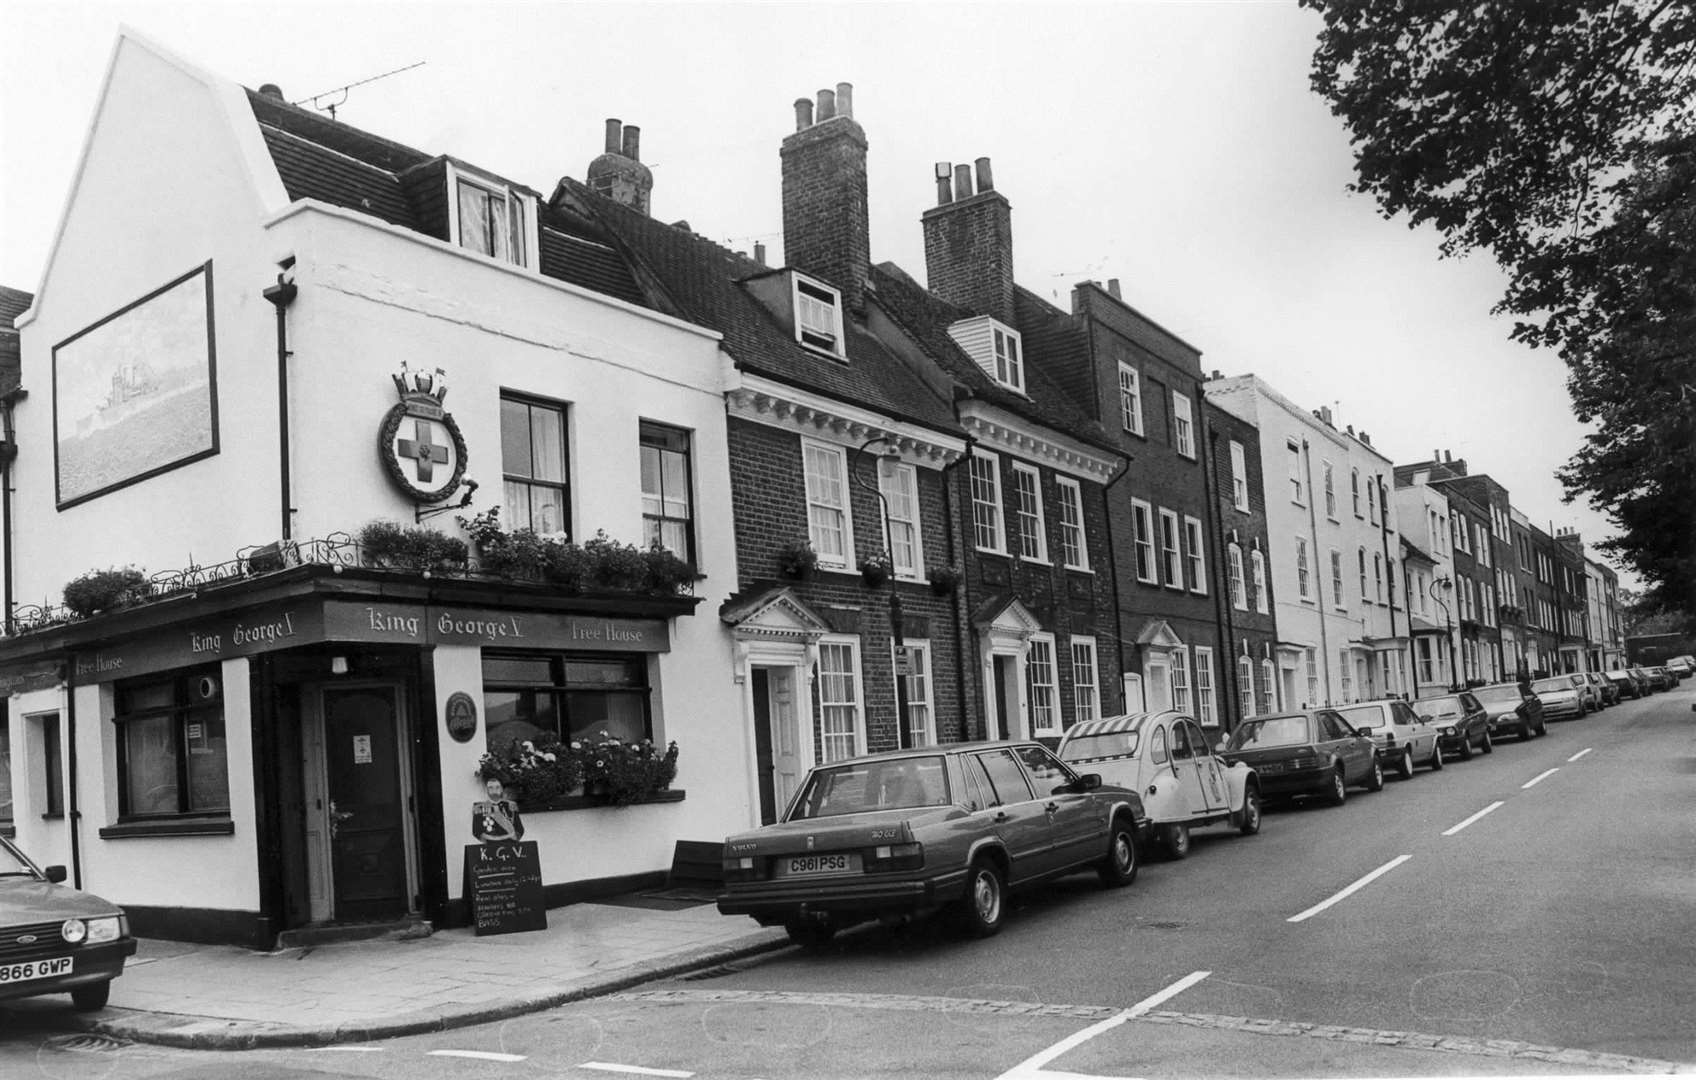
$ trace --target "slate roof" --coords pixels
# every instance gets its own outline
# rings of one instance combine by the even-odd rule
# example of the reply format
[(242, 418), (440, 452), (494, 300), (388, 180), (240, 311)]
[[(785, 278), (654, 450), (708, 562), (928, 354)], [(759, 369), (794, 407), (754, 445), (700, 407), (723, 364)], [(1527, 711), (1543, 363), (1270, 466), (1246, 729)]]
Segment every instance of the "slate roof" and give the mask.
[(21, 381), (21, 365), (20, 336), (15, 327), (15, 320), (29, 308), (33, 301), (32, 294), (0, 285), (0, 394), (9, 392), (19, 386)]
[[(249, 89), (247, 99), (290, 199), (312, 199), (370, 215), (384, 222), (446, 240), (445, 156), (428, 154)], [(540, 273), (634, 303), (643, 304), (643, 292), (616, 251), (582, 221), (554, 213), (540, 199)]]
[[(950, 376), (969, 389), (973, 397), (1001, 407), (1024, 418), (1072, 436), (1116, 455), (1121, 451), (1103, 427), (1079, 408), (1053, 377), (1047, 366), (1052, 354), (1045, 350), (1083, 348), (1087, 357), (1087, 341), (1075, 342), (1045, 332), (1047, 327), (1037, 327), (1037, 334), (1024, 340), (1026, 394), (1019, 394), (998, 384), (948, 335), (948, 327), (957, 321), (972, 317), (972, 312), (953, 306), (923, 289), (897, 265), (887, 262), (874, 265), (871, 276), (877, 300), (925, 349)], [(1023, 338), (1026, 327), (1018, 326)]]
[[(721, 332), (724, 346), (741, 370), (933, 429), (956, 433), (960, 430), (950, 403), (857, 319), (846, 318), (846, 363), (802, 346), (744, 283), (754, 278), (781, 272), (723, 247), (680, 226), (666, 224), (592, 191), (574, 179), (564, 178), (554, 197), (556, 212), (574, 205), (614, 236), (621, 251), (658, 294), (649, 300), (679, 317)], [(868, 295), (867, 303), (880, 303), (881, 297)]]

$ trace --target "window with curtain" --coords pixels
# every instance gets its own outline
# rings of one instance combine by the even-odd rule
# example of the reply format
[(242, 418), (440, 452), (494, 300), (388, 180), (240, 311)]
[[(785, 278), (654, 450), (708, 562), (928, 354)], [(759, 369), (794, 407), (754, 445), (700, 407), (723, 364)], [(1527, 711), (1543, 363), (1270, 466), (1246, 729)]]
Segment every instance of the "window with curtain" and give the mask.
[(1018, 552), (1021, 558), (1034, 561), (1047, 561), (1045, 520), (1041, 494), (1040, 476), (1037, 470), (1016, 462), (1012, 467), (1015, 516), (1015, 532), (1018, 539)]
[(1072, 670), (1074, 691), (1074, 722), (1081, 722), (1099, 717), (1099, 687), (1096, 643), (1093, 638), (1073, 637), (1071, 641)]
[(1171, 682), (1173, 709), (1182, 712), (1188, 712), (1191, 708), (1190, 685), (1190, 662), (1188, 646), (1180, 646), (1172, 651)]
[[(193, 814), (227, 813), (230, 808), (225, 727), (217, 666), (183, 670), (168, 677), (120, 682), (115, 688), (115, 722), (118, 732), (120, 818), (128, 819)], [(57, 733), (57, 721), (49, 727)]]
[(1076, 481), (1063, 477), (1057, 478), (1058, 508), (1062, 561), (1066, 567), (1087, 571), (1090, 565), (1083, 519), (1081, 487)]
[(1180, 590), (1184, 589), (1183, 561), (1182, 557), (1178, 517), (1174, 512), (1163, 509), (1159, 510), (1161, 533), (1161, 540), (1166, 586)]
[(564, 742), (607, 734), (629, 743), (653, 738), (646, 654), (603, 652), (588, 653), (502, 652), (485, 650), (482, 661), (484, 709), (488, 747), (495, 753), (542, 734), (552, 734)]
[(501, 402), (502, 469), (504, 484), (503, 510), (507, 527), (513, 531), (528, 528), (540, 534), (570, 533), (567, 446), (568, 429), (565, 408), (558, 404), (503, 394)]
[(1121, 362), (1118, 369), (1122, 426), (1124, 430), (1139, 435), (1143, 435), (1143, 426), (1141, 402), (1140, 379), (1138, 372), (1128, 364)]
[(1174, 424), (1174, 446), (1179, 454), (1193, 459), (1196, 455), (1194, 433), (1193, 407), (1190, 398), (1174, 391), (1172, 395)]
[(1192, 592), (1205, 594), (1208, 590), (1205, 562), (1204, 537), (1201, 521), (1187, 515), (1184, 519), (1185, 553), (1189, 576), (1189, 586)]
[(1234, 542), (1227, 546), (1227, 564), (1228, 588), (1233, 608), (1246, 611), (1248, 606), (1242, 551), (1241, 547)]
[(503, 186), (475, 181), (460, 175), (456, 181), (459, 236), (459, 246), (505, 261), (521, 265), (527, 265), (527, 225), (523, 197)]
[(1155, 558), (1152, 508), (1148, 503), (1133, 499), (1132, 506), (1134, 525), (1134, 538), (1136, 574), (1138, 580), (1145, 583), (1158, 583)]
[(1270, 659), (1264, 659), (1261, 664), (1260, 709), (1261, 713), (1271, 713), (1276, 711), (1277, 692), (1276, 687), (1276, 667)]
[(895, 575), (899, 577), (918, 578), (923, 570), (923, 556), (921, 548), (916, 467), (900, 462), (886, 462), (880, 459), (878, 465), (878, 484), (887, 508), (888, 524), (887, 544)]
[(1060, 723), (1053, 639), (1046, 635), (1030, 639), (1026, 660), (1027, 695), (1033, 731), (1047, 732), (1060, 730)]
[(1245, 450), (1243, 444), (1231, 440), (1229, 447), (1232, 487), (1232, 502), (1235, 509), (1246, 512), (1250, 510)]
[(851, 550), (847, 511), (846, 468), (843, 450), (839, 447), (803, 441), (804, 473), (808, 515), (809, 537), (821, 565), (840, 568), (848, 564)]
[(970, 476), (975, 546), (980, 550), (1004, 554), (1006, 550), (1004, 538), (999, 473), (999, 459), (991, 455), (975, 453), (970, 457)]
[(1313, 584), (1311, 580), (1308, 546), (1306, 538), (1298, 536), (1295, 540), (1295, 554), (1298, 590), (1298, 594), (1302, 600), (1313, 600)]
[(1252, 551), (1250, 556), (1255, 609), (1258, 613), (1265, 614), (1269, 613), (1269, 601), (1264, 554), (1257, 549)]
[(930, 642), (926, 641), (906, 641), (910, 664), (909, 674), (905, 676), (907, 699), (907, 724), (910, 746), (916, 747), (934, 744), (936, 740), (933, 722), (932, 674)]
[(1196, 718), (1203, 727), (1210, 727), (1218, 725), (1214, 694), (1213, 653), (1211, 647), (1197, 646), (1195, 650), (1196, 702)]
[(1245, 655), (1237, 659), (1237, 673), (1241, 716), (1245, 719), (1255, 715), (1255, 705), (1254, 664), (1251, 658)]
[(820, 707), (820, 737), (823, 761), (827, 763), (855, 756), (859, 751), (858, 737), (861, 702), (857, 643), (822, 641), (819, 646), (818, 677), (817, 681)]
[(1337, 508), (1333, 464), (1329, 461), (1324, 461), (1322, 465), (1324, 502), (1327, 517), (1332, 520), (1337, 520)]
[(686, 431), (644, 421), (640, 424), (639, 445), (645, 544), (661, 546), (693, 565), (690, 437)]

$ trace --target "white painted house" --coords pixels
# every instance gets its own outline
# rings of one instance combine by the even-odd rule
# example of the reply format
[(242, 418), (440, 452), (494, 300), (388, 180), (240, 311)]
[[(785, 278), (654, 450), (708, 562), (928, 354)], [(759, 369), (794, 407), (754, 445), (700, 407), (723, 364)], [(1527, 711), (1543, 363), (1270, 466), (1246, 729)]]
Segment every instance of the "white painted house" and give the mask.
[[(728, 641), (713, 611), (735, 583), (723, 401), (733, 374), (713, 333), (649, 309), (610, 246), (554, 214), (532, 189), (461, 161), (400, 146), (211, 74), (126, 31), (119, 37), (33, 308), (21, 320), (21, 382), (6, 575), (15, 601), (0, 642), (18, 841), (41, 861), (68, 863), (77, 882), (126, 906), (141, 933), (268, 945), (280, 931), (347, 920), (465, 919), (460, 865), (491, 729), (598, 733), (680, 744), (679, 776), (664, 798), (614, 810), (580, 798), (524, 815), (551, 905), (661, 878), (678, 839), (718, 840), (753, 817), (745, 770)], [(503, 525), (641, 544), (657, 536), (705, 575), (689, 596), (583, 593), (478, 575), (365, 568), (346, 537), (377, 518), (463, 536), (456, 519), (500, 506)], [(88, 618), (54, 621), (65, 583), (89, 570), (133, 565), (161, 577), (146, 601)]]

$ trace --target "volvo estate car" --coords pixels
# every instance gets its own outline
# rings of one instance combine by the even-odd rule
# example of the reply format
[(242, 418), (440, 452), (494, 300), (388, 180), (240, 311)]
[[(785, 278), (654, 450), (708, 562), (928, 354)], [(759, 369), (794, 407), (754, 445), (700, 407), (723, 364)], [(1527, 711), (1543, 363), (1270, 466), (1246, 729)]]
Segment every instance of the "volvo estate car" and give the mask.
[(727, 837), (723, 857), (725, 887), (716, 904), (723, 915), (749, 915), (762, 925), (784, 925), (792, 940), (808, 948), (823, 945), (841, 928), (873, 918), (895, 923), (948, 908), (966, 933), (984, 938), (1002, 927), (1007, 891), (1093, 868), (1107, 886), (1128, 886), (1137, 875), (1140, 848), (1148, 839), (1149, 819), (1136, 792), (1103, 784), (1098, 773), (1077, 773), (1036, 742), (957, 743), (852, 758), (811, 768), (778, 823)]

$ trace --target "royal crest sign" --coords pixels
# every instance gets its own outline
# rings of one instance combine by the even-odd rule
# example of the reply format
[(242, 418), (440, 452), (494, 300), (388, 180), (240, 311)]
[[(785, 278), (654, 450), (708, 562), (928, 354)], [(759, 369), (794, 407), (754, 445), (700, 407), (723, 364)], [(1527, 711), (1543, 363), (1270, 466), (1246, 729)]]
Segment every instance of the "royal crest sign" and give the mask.
[(401, 401), (388, 412), (380, 428), (378, 447), (381, 461), (392, 482), (417, 503), (436, 503), (449, 497), (460, 486), (468, 462), (465, 443), (457, 423), (441, 406), (448, 389), (444, 370), (413, 371), (403, 362), (400, 370), (392, 376)]

